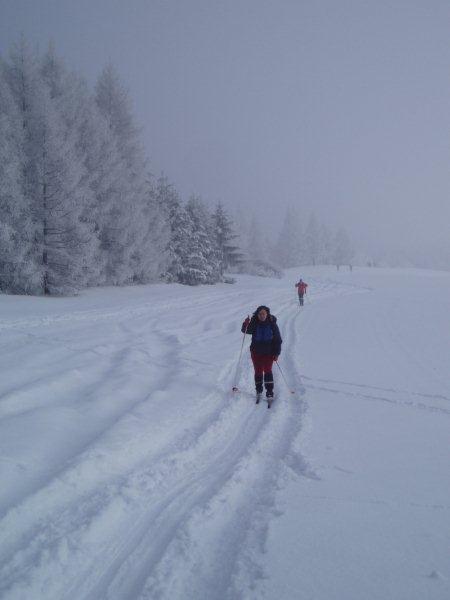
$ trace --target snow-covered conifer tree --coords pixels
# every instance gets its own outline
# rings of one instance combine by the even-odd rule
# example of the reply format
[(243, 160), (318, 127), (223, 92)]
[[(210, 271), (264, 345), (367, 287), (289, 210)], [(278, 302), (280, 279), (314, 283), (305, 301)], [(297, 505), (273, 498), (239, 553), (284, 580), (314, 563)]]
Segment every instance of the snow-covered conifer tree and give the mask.
[(169, 237), (166, 249), (167, 255), (167, 267), (164, 277), (168, 282), (178, 282), (182, 283), (186, 278), (185, 270), (186, 258), (189, 251), (190, 239), (193, 232), (193, 224), (184, 206), (182, 206), (179, 196), (173, 185), (168, 180), (163, 174), (157, 180), (154, 196), (155, 200), (163, 215), (165, 220), (169, 227)]
[[(97, 200), (91, 179), (92, 172), (89, 168), (87, 157), (99, 138), (97, 130), (94, 141), (91, 136), (88, 145), (83, 137), (85, 130), (85, 125), (95, 108), (95, 104), (88, 91), (85, 81), (74, 73), (68, 72), (62, 60), (56, 55), (53, 45), (51, 44), (40, 62), (40, 73), (50, 95), (54, 111), (58, 114), (66, 139), (72, 146), (72, 152), (76, 158), (77, 165), (79, 172), (79, 180), (77, 185), (80, 195), (79, 218), (85, 231), (89, 232), (89, 236), (85, 236), (83, 258), (83, 285), (98, 283), (102, 263), (99, 259), (99, 239), (96, 233), (96, 223), (93, 217)], [(102, 118), (97, 112), (95, 116), (97, 121)], [(101, 163), (94, 166), (94, 170), (99, 170)]]
[(216, 252), (219, 264), (219, 268), (221, 275), (226, 269), (238, 266), (243, 260), (243, 255), (236, 241), (238, 236), (236, 232), (232, 221), (221, 203), (218, 203), (215, 210), (212, 215), (212, 224), (215, 241)]
[(31, 55), (24, 41), (12, 51), (6, 72), (9, 83), (19, 109), (24, 138), (24, 193), (29, 210), (31, 225), (29, 233), (30, 249), (26, 258), (34, 263), (33, 274), (30, 280), (31, 293), (58, 294), (71, 292), (85, 284), (86, 250), (89, 246), (90, 234), (89, 226), (80, 219), (84, 203), (83, 168), (75, 149), (74, 140), (65, 126), (59, 104), (52, 99), (49, 88), (43, 80), (35, 57)]
[[(232, 221), (235, 225), (235, 239), (233, 240), (237, 248), (240, 259), (240, 263), (245, 263), (247, 260), (245, 249), (247, 245), (247, 240), (249, 233), (249, 225), (250, 217), (249, 213), (240, 206), (238, 206), (233, 213), (231, 217)], [(238, 270), (240, 269), (235, 267), (231, 270)]]
[(334, 264), (338, 267), (344, 264), (350, 264), (353, 257), (354, 252), (350, 238), (348, 234), (344, 228), (340, 228), (337, 232), (334, 239), (334, 253), (333, 251)]
[(315, 214), (312, 213), (305, 228), (304, 235), (304, 253), (305, 251), (304, 261), (308, 264), (316, 265), (320, 257), (320, 246), (321, 242), (320, 237), (320, 229), (318, 221)]
[(141, 246), (147, 233), (143, 217), (145, 202), (145, 162), (143, 152), (138, 140), (138, 131), (133, 122), (128, 95), (121, 84), (113, 67), (109, 64), (99, 77), (96, 87), (96, 101), (100, 112), (106, 120), (120, 158), (116, 165), (116, 173), (114, 193), (110, 198), (109, 206), (105, 216), (105, 223), (101, 224), (100, 238), (103, 247), (108, 253), (107, 279), (112, 283), (121, 284), (141, 278), (142, 269), (138, 259), (141, 255)]
[(263, 276), (279, 276), (280, 272), (270, 254), (270, 243), (267, 233), (263, 231), (260, 221), (257, 216), (253, 213), (250, 223), (250, 230), (247, 239), (247, 245), (246, 250), (247, 262), (243, 266), (243, 270), (248, 273)]
[(186, 206), (186, 210), (193, 224), (193, 229), (186, 258), (186, 272), (189, 272), (189, 284), (204, 283), (210, 284), (218, 282), (221, 278), (221, 269), (222, 263), (220, 262), (213, 234), (213, 227), (210, 214), (204, 204), (199, 197), (191, 196)]
[(30, 223), (30, 212), (24, 192), (23, 170), (24, 166), (23, 143), (23, 129), (19, 111), (15, 103), (5, 76), (5, 65), (0, 62), (0, 289), (7, 292), (16, 293), (26, 293), (33, 265), (27, 261), (27, 253), (30, 248), (29, 231), (31, 230)]
[(324, 223), (320, 223), (318, 235), (319, 239), (319, 262), (322, 264), (332, 264), (333, 260), (332, 254), (333, 250), (333, 242), (331, 234), (328, 228)]
[(156, 188), (150, 175), (147, 182), (147, 188), (142, 211), (142, 235), (138, 250), (136, 250), (137, 255), (134, 280), (140, 283), (145, 283), (155, 281), (161, 277), (166, 271), (169, 263), (169, 254), (168, 247), (170, 240), (170, 227), (169, 223), (166, 219), (157, 197)]
[(301, 242), (302, 231), (297, 211), (291, 207), (287, 207), (286, 214), (275, 247), (275, 261), (282, 267), (287, 268), (297, 266), (302, 263)]
[[(23, 38), (11, 48), (9, 61), (2, 62), (2, 81), (3, 129), (5, 136), (2, 146), (9, 156), (2, 164), (6, 167), (11, 159), (21, 173), (13, 196), (3, 193), (2, 218), (4, 225), (3, 231), (4, 247), (11, 257), (10, 251), (14, 246), (18, 251), (17, 260), (8, 263), (15, 273), (10, 273), (8, 291), (31, 294), (40, 292), (40, 283), (35, 253), (35, 224), (32, 217), (32, 187), (29, 180), (33, 167), (29, 154), (31, 139), (30, 125), (32, 121), (32, 109), (35, 93), (35, 89), (38, 85), (36, 62)], [(11, 183), (10, 176), (2, 181), (7, 182)]]

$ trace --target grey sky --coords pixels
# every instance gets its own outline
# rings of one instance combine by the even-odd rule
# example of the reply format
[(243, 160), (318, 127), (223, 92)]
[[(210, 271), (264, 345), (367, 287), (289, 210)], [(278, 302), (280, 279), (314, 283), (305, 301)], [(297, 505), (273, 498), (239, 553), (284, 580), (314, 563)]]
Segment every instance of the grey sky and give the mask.
[(221, 200), (230, 206), (246, 206), (263, 214), (277, 212), (274, 222), (278, 224), (288, 203), (297, 205), (305, 219), (312, 208), (333, 227), (346, 223), (356, 239), (425, 248), (450, 242), (450, 2), (441, 0), (248, 0), (0, 0), (0, 52), (4, 54), (21, 33), (44, 50), (50, 37), (67, 63), (93, 81), (106, 62), (112, 60), (130, 92), (154, 173), (164, 170), (185, 198), (194, 191), (211, 201)]

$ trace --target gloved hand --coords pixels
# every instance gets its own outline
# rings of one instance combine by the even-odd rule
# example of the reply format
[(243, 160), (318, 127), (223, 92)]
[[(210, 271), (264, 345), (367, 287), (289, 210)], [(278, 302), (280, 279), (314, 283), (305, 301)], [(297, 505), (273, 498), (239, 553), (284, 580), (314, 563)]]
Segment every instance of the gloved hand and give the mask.
[(250, 318), (248, 315), (244, 322), (244, 327), (247, 328), (250, 322)]

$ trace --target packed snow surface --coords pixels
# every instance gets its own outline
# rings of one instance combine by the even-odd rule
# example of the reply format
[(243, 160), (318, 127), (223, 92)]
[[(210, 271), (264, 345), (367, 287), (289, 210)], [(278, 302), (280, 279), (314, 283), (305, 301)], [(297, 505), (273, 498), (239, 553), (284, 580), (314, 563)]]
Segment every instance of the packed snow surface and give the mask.
[[(258, 599), (275, 600), (442, 600), (450, 598), (450, 273), (411, 270), (316, 268), (289, 271), (279, 280), (239, 276), (236, 284), (190, 288), (174, 285), (92, 289), (75, 298), (41, 298), (0, 296), (0, 595), (1, 599), (46, 600), (152, 599), (208, 600)], [(273, 406), (255, 405), (247, 338), (240, 370), (236, 370), (242, 338), (241, 322), (259, 304), (268, 304), (277, 317), (284, 342), (279, 367), (274, 369), (276, 396)], [(310, 284), (304, 308), (299, 308), (293, 283), (301, 276)], [(231, 392), (238, 376), (240, 393)]]

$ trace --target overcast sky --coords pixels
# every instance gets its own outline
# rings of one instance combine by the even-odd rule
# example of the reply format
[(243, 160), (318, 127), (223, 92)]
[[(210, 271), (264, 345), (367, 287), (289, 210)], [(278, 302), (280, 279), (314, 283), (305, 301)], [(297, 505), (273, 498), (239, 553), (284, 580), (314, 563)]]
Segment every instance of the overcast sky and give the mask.
[(230, 206), (245, 206), (278, 225), (287, 204), (296, 205), (305, 219), (312, 209), (332, 227), (346, 224), (357, 240), (382, 240), (391, 245), (423, 247), (450, 243), (450, 4), (445, 0), (0, 0), (0, 52), (4, 55), (21, 34), (44, 51), (50, 38), (68, 65), (83, 73), (92, 84), (105, 63), (112, 61), (130, 92), (153, 172), (164, 170), (185, 198), (194, 191), (213, 203), (219, 200)]

